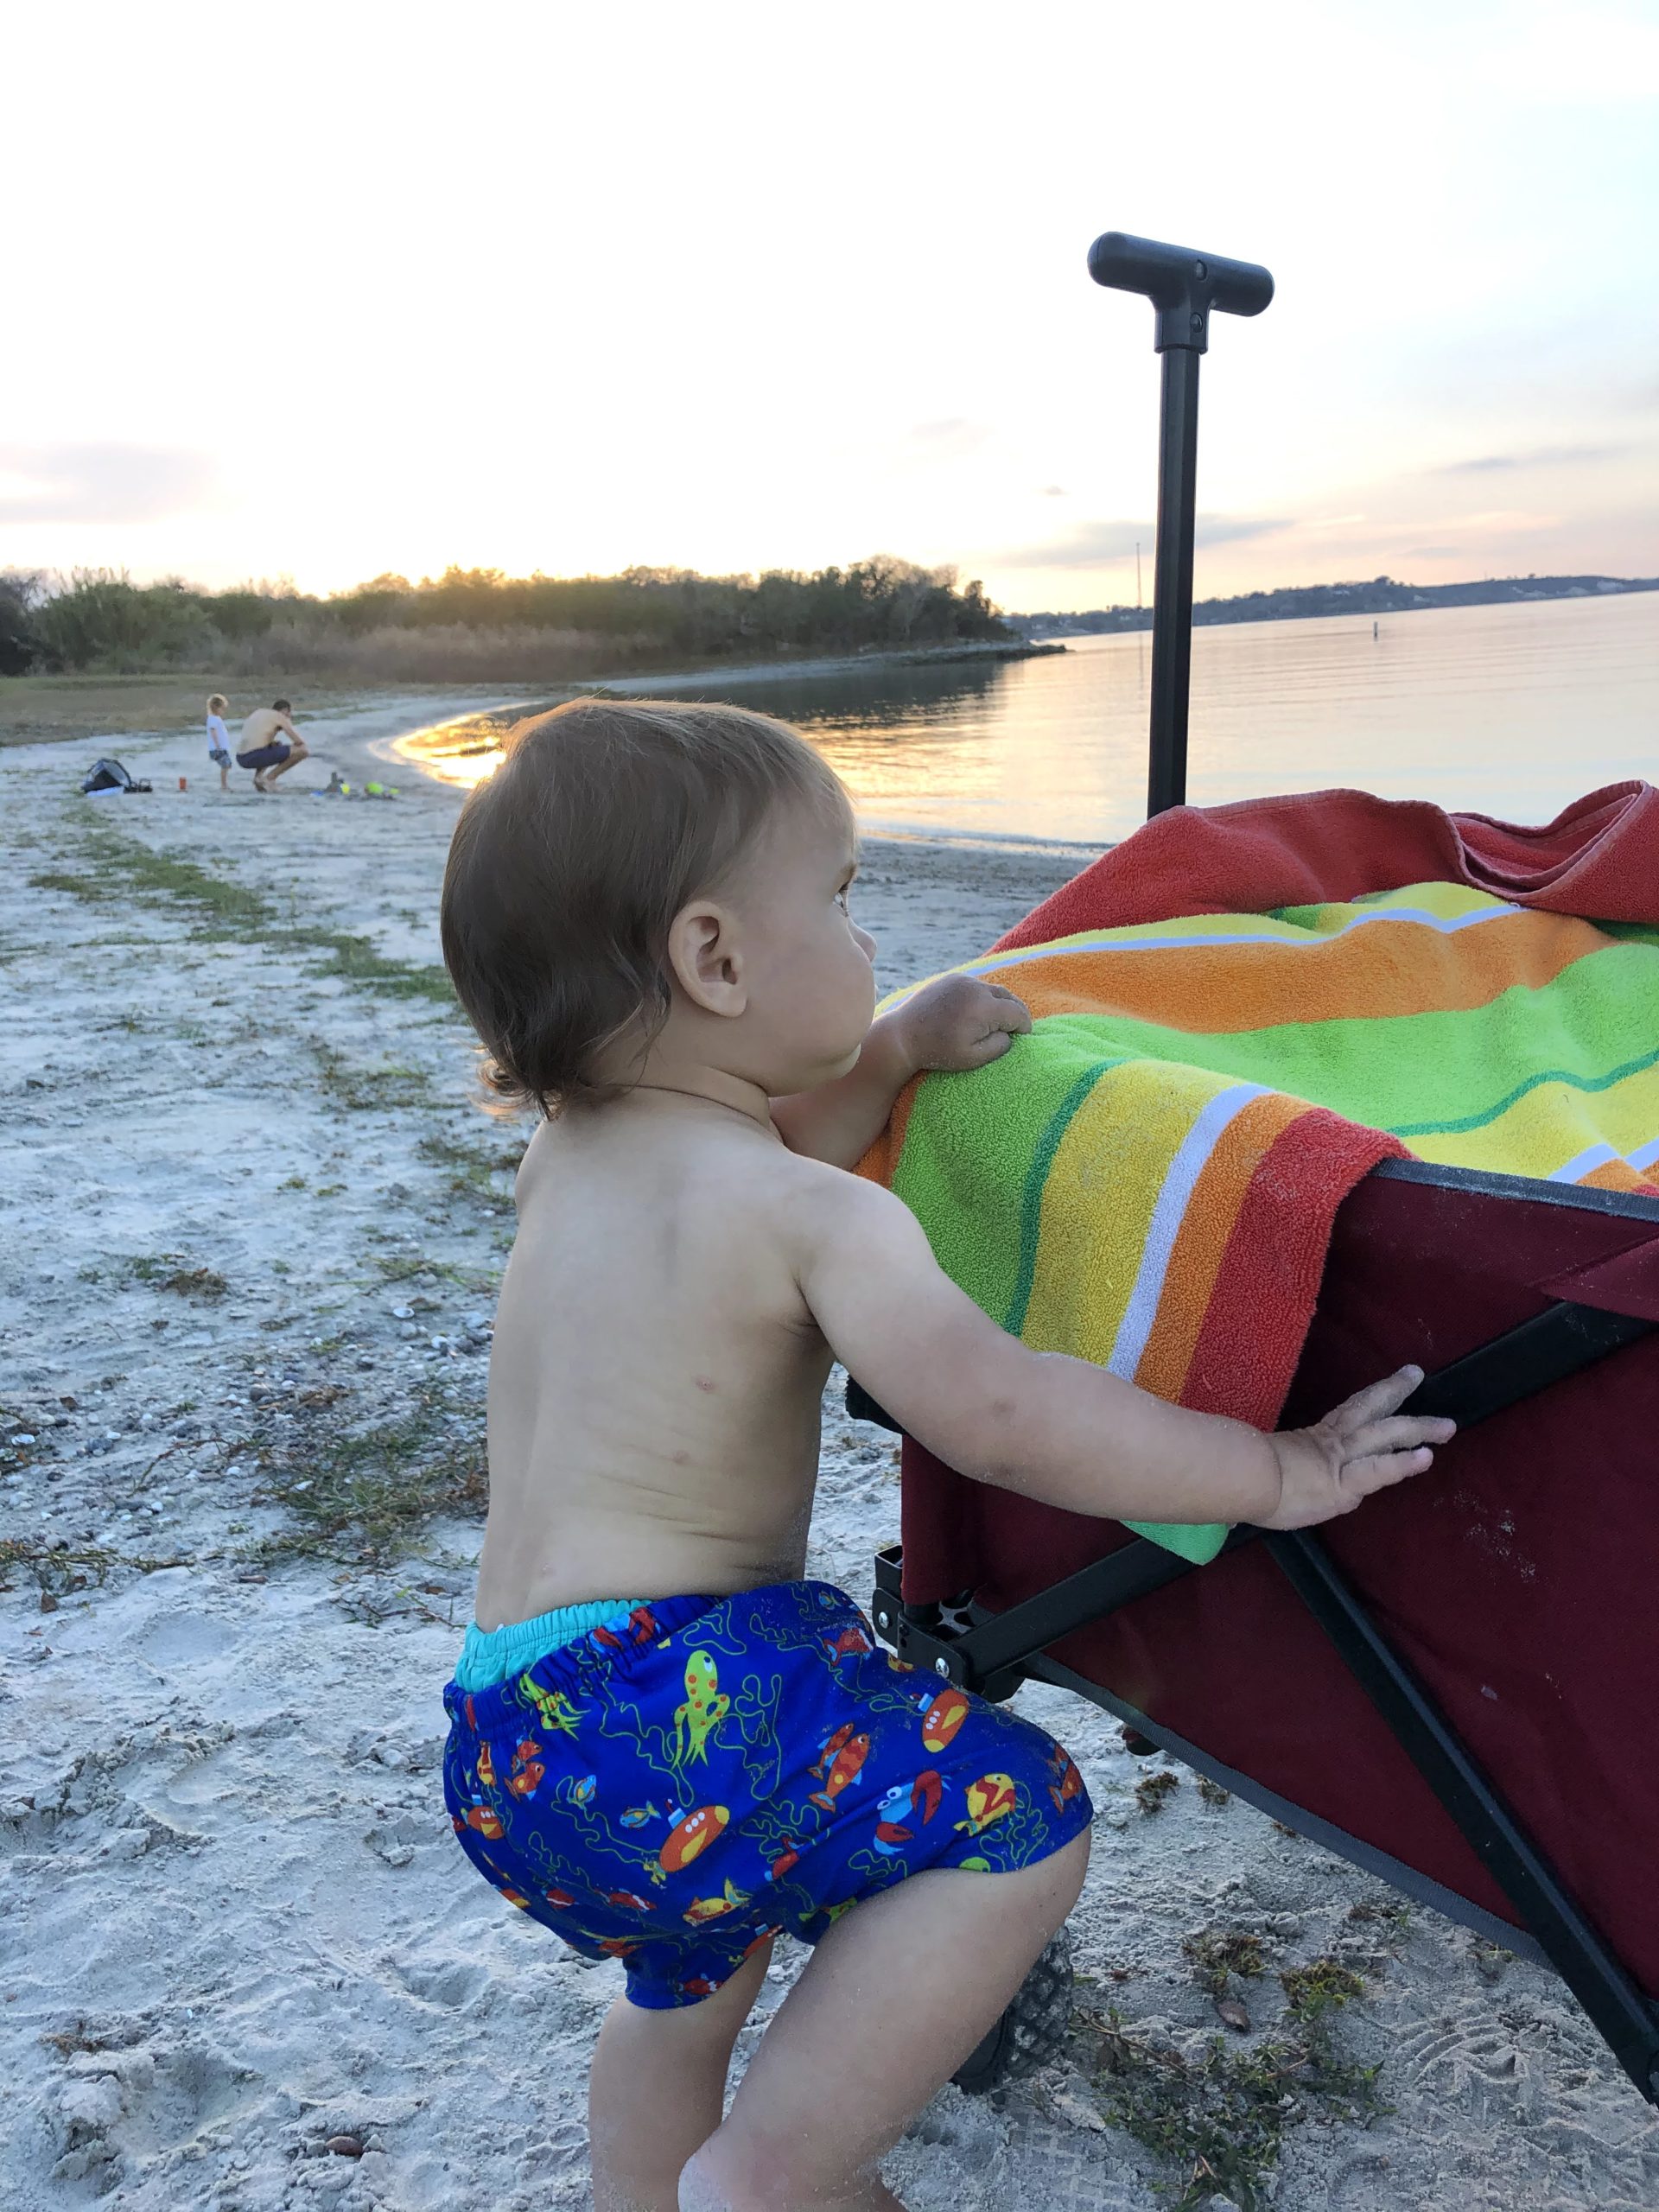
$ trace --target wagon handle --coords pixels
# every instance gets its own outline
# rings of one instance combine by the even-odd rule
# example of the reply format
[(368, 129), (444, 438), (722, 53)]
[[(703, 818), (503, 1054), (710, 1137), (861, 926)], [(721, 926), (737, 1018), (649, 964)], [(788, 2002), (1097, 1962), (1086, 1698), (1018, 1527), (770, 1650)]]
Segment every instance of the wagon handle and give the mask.
[(1196, 500), (1196, 440), (1199, 361), (1207, 346), (1211, 311), (1255, 316), (1267, 308), (1274, 296), (1274, 279), (1267, 268), (1110, 231), (1096, 239), (1089, 252), (1090, 274), (1103, 286), (1142, 294), (1156, 308), (1154, 350), (1163, 355), (1159, 498), (1156, 538), (1147, 817), (1185, 803)]

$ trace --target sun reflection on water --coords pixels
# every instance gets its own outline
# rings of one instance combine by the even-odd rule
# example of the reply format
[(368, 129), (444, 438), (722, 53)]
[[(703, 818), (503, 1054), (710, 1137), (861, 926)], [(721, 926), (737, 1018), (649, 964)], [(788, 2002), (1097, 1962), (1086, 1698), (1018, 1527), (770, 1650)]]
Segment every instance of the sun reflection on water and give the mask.
[[(1659, 594), (1421, 611), (1374, 620), (1368, 616), (1199, 629), (1194, 640), (1189, 796), (1196, 805), (1342, 785), (1529, 822), (1546, 822), (1573, 798), (1602, 783), (1653, 773), (1652, 713), (1659, 693)], [(679, 697), (728, 698), (797, 724), (843, 778), (868, 829), (1104, 843), (1128, 835), (1144, 817), (1149, 641), (1143, 632), (1079, 639), (1065, 655), (1007, 663), (868, 666), (836, 673), (734, 681), (708, 676), (675, 687)], [(443, 780), (470, 789), (494, 771), (505, 731), (532, 708), (470, 717), (401, 741), (398, 751)]]

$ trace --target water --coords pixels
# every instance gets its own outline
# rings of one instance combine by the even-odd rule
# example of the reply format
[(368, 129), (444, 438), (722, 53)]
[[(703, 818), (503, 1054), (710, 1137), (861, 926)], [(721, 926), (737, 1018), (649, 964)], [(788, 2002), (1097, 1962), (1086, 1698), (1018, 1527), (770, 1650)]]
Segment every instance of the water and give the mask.
[[(1194, 633), (1188, 797), (1196, 804), (1344, 785), (1523, 822), (1546, 822), (1571, 800), (1602, 784), (1653, 774), (1659, 754), (1659, 593), (1381, 615), (1338, 618), (1200, 628)], [(798, 723), (823, 750), (853, 791), (868, 829), (1103, 844), (1128, 834), (1144, 816), (1150, 637), (1138, 633), (1077, 639), (1064, 655), (1020, 662), (936, 667), (856, 667), (835, 675), (776, 676), (727, 686), (713, 677), (675, 685), (676, 696), (729, 697)], [(410, 741), (430, 765), (470, 783), (493, 765), (500, 718)]]

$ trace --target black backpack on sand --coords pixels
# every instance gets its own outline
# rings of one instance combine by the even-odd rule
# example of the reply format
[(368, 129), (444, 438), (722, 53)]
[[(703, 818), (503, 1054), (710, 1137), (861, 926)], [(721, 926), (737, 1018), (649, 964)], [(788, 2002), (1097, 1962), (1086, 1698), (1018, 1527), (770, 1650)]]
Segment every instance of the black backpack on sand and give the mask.
[(79, 788), (84, 795), (113, 790), (128, 793), (151, 791), (152, 786), (147, 779), (135, 779), (119, 760), (100, 757), (83, 779)]

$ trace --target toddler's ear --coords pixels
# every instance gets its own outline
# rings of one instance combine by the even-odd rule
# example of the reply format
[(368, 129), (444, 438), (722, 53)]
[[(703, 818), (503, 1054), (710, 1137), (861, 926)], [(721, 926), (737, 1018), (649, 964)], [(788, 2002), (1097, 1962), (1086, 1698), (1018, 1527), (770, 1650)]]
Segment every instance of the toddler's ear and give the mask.
[(680, 990), (698, 1008), (727, 1018), (735, 1018), (747, 1011), (747, 994), (734, 916), (719, 903), (704, 900), (683, 908), (671, 925), (667, 949), (670, 965)]

